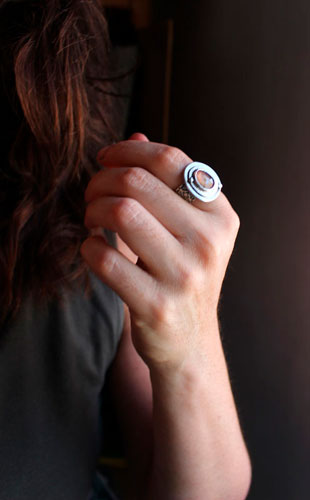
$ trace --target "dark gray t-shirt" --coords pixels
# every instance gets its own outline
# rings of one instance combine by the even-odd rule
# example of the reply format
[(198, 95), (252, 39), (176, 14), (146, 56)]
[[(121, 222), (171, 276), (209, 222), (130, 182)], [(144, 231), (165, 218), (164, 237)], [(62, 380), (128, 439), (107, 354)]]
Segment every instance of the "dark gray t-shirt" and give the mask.
[(0, 500), (86, 500), (90, 492), (100, 447), (100, 400), (107, 370), (115, 355), (123, 325), (123, 304), (114, 291), (90, 274), (92, 289), (89, 299), (80, 289), (68, 296), (64, 306), (55, 300), (40, 308), (30, 297), (23, 304), (17, 318), (0, 333)]

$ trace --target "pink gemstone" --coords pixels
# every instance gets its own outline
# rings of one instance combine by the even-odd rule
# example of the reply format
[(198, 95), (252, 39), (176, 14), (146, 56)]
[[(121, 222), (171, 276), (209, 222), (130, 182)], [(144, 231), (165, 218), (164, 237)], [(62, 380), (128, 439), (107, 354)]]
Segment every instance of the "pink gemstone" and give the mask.
[(209, 174), (202, 170), (199, 170), (195, 172), (195, 179), (196, 181), (202, 189), (211, 189), (214, 185), (214, 181), (212, 177)]

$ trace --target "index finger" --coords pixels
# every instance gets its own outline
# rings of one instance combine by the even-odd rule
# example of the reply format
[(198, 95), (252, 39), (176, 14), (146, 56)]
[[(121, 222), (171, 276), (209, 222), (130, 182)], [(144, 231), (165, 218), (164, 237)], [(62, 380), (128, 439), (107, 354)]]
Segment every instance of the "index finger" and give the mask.
[(142, 141), (128, 140), (113, 144), (99, 151), (97, 157), (97, 161), (104, 166), (138, 166), (144, 168), (163, 181), (170, 187), (177, 187), (177, 183), (182, 181), (182, 173), (184, 169), (192, 160), (182, 151), (178, 148), (155, 142), (146, 142)]

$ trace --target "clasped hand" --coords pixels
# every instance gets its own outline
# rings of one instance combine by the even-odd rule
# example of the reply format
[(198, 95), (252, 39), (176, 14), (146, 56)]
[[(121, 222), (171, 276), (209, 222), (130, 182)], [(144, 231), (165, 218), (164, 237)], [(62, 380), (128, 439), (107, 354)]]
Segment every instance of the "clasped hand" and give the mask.
[(162, 144), (150, 142), (141, 134), (135, 134), (130, 140), (111, 145), (98, 153), (98, 161), (104, 168), (91, 179), (85, 193), (86, 208), (85, 223), (87, 228), (101, 227), (114, 231), (138, 257), (136, 264), (130, 261), (120, 252), (106, 243), (101, 236), (91, 236), (81, 245), (81, 253), (91, 269), (98, 277), (115, 291), (128, 306), (130, 312), (132, 341), (137, 351), (150, 368), (167, 367), (178, 368), (188, 361), (198, 363), (207, 355), (217, 321), (217, 308), (223, 280), (239, 227), (239, 219), (223, 192), (214, 202), (206, 203), (196, 200), (191, 205), (174, 192), (175, 188), (183, 182), (183, 169), (192, 161), (182, 150)]

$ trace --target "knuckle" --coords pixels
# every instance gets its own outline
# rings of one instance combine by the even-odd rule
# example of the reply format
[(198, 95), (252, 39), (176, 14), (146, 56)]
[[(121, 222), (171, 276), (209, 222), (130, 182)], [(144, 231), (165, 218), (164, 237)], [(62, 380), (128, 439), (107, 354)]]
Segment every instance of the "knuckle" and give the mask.
[(121, 226), (126, 225), (131, 221), (137, 218), (139, 210), (139, 206), (137, 201), (131, 198), (124, 197), (117, 200), (113, 206), (112, 211), (112, 216), (115, 221)]
[(91, 244), (87, 239), (81, 246), (81, 253), (84, 258), (89, 262), (93, 262), (94, 271), (99, 275), (105, 275), (111, 272), (115, 269), (116, 261), (116, 255), (114, 250), (107, 245), (101, 247), (100, 252), (96, 252), (95, 260), (93, 259), (91, 251)]
[(198, 285), (202, 283), (205, 279), (205, 273), (209, 270), (214, 267), (216, 268), (222, 265), (222, 263), (227, 261), (227, 256), (232, 247), (231, 243), (227, 244), (229, 240), (225, 234), (220, 230), (212, 228), (214, 230), (209, 230), (207, 234), (200, 233), (196, 234), (193, 246), (193, 250), (196, 262), (198, 263), (198, 272), (194, 273), (194, 277), (196, 277)]
[(182, 265), (177, 267), (177, 283), (181, 290), (192, 290), (196, 288), (197, 284), (199, 281), (199, 275), (198, 271), (195, 267), (193, 261), (191, 266)]
[(112, 251), (107, 247), (102, 250), (102, 253), (100, 259), (98, 263), (98, 268), (100, 272), (104, 275), (113, 273), (115, 269), (116, 263), (117, 263), (115, 253)]
[(204, 229), (204, 227), (197, 229), (192, 239), (194, 248), (198, 255), (200, 262), (207, 263), (210, 259), (213, 260), (219, 257), (221, 252), (222, 240), (220, 232), (215, 230), (214, 226), (210, 226)]
[(158, 150), (156, 161), (161, 165), (165, 165), (171, 163), (172, 163), (185, 157), (185, 154), (178, 148), (171, 146), (164, 146)]
[(237, 213), (232, 209), (226, 218), (226, 223), (227, 231), (228, 231), (233, 234), (237, 234), (239, 230), (240, 226), (240, 219)]
[(218, 221), (220, 221), (220, 225), (223, 231), (228, 235), (233, 234), (231, 235), (236, 235), (239, 229), (240, 225), (240, 220), (238, 215), (236, 211), (235, 211), (227, 198), (224, 198), (225, 202), (222, 207), (222, 209), (218, 215)]
[(217, 238), (213, 237), (215, 238), (210, 238), (207, 243), (201, 251), (200, 250), (199, 256), (201, 261), (206, 265), (210, 263), (218, 262), (221, 258), (223, 254), (223, 248), (224, 240), (223, 240), (218, 237)]
[(193, 246), (199, 257), (200, 261), (207, 263), (211, 261), (222, 259), (224, 255), (231, 251), (240, 226), (240, 219), (236, 212), (232, 209), (229, 209), (220, 219), (214, 220), (212, 224), (208, 222), (199, 226), (195, 231), (195, 233), (192, 237)]
[(169, 316), (169, 300), (166, 294), (162, 291), (158, 291), (153, 297), (153, 301), (150, 305), (150, 311), (153, 325), (166, 324), (168, 320)]
[(131, 167), (124, 171), (121, 176), (121, 180), (122, 186), (125, 192), (129, 194), (137, 190), (148, 190), (150, 187), (150, 177), (147, 171), (140, 167)]
[(240, 225), (240, 221), (239, 217), (233, 209), (229, 209), (221, 221), (219, 232), (219, 239), (224, 250), (231, 251), (237, 236), (239, 229)]

